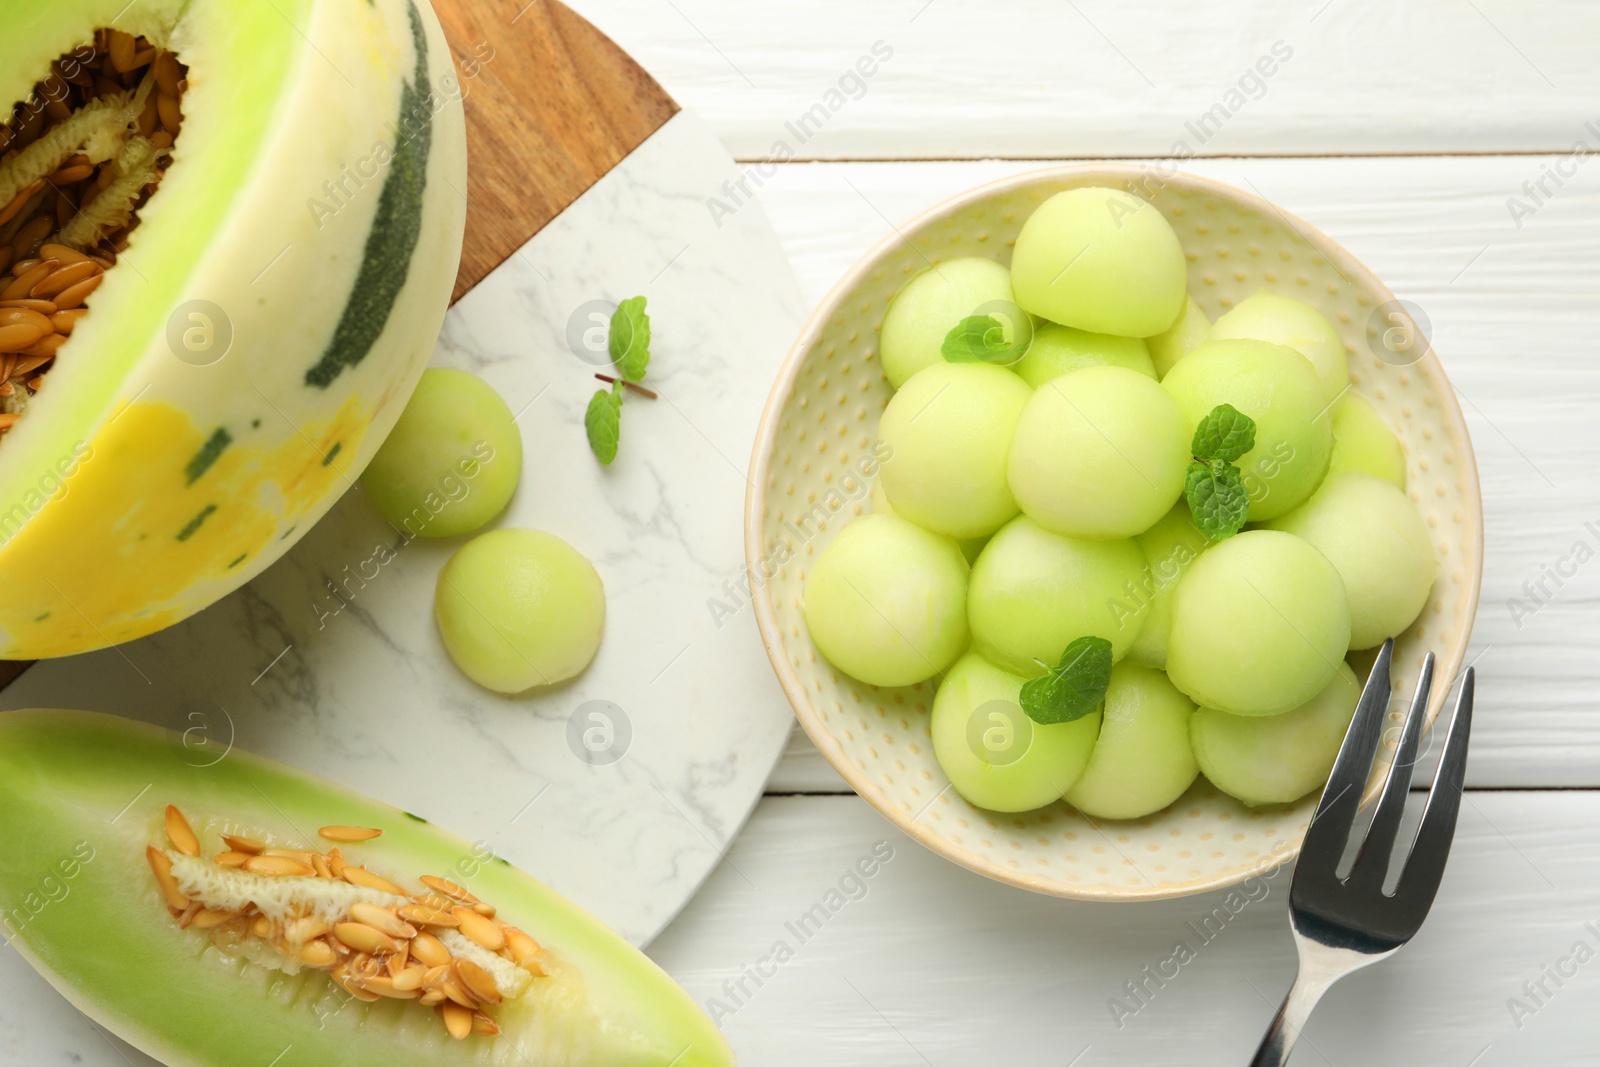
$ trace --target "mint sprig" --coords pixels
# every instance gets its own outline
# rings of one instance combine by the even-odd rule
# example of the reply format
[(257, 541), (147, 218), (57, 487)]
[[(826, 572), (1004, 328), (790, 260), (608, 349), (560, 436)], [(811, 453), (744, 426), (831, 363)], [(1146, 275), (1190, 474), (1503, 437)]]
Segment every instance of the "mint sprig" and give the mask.
[(591, 449), (602, 464), (608, 465), (615, 459), (620, 441), (620, 420), (622, 400), (622, 385), (618, 381), (609, 389), (597, 390), (590, 399), (585, 415), (585, 429)]
[(1255, 446), (1255, 421), (1225, 402), (1215, 408), (1197, 425), (1191, 444), (1193, 459), (1187, 467), (1184, 492), (1196, 525), (1208, 538), (1219, 541), (1236, 534), (1246, 523), (1250, 503), (1237, 462)]
[(1031, 341), (1031, 329), (1024, 327), (1016, 340), (1007, 340), (1007, 326), (995, 315), (983, 314), (964, 317), (947, 334), (941, 346), (941, 353), (946, 362), (957, 363), (984, 362), (1003, 366), (1015, 363), (1024, 356)]
[(1102, 637), (1084, 636), (1066, 645), (1056, 668), (1047, 667), (1047, 674), (1023, 683), (1018, 700), (1029, 719), (1043, 725), (1070, 722), (1090, 714), (1102, 703), (1109, 684), (1112, 666), (1112, 645)]
[(643, 379), (650, 359), (651, 327), (649, 316), (645, 313), (646, 297), (641, 295), (624, 300), (619, 304), (610, 321), (608, 340), (609, 353), (626, 380), (636, 382)]
[(617, 378), (597, 373), (598, 378), (611, 383), (611, 388), (595, 391), (585, 411), (585, 428), (591, 449), (604, 466), (614, 462), (620, 443), (620, 419), (624, 390), (634, 391), (654, 400), (656, 393), (637, 384), (645, 375), (650, 360), (651, 328), (650, 319), (645, 310), (647, 298), (641, 295), (626, 299), (619, 303), (610, 320), (608, 335), (608, 351), (621, 376)]

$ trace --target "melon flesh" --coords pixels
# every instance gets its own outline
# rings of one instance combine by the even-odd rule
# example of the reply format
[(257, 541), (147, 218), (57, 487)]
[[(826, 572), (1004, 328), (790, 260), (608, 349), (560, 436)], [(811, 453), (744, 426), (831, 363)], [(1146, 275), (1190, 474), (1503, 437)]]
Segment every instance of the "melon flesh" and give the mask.
[[(0, 39), (0, 102), (23, 100), (56, 60), (110, 24), (174, 50), (188, 70), (183, 124), (165, 177), (36, 398), (0, 447), (0, 658), (32, 658), (71, 654), (143, 636), (202, 609), (273, 563), (347, 489), (393, 424), (428, 360), (456, 272), (465, 212), (465, 129), (449, 50), (427, 0), (279, 0), (263, 5), (209, 0), (77, 0), (16, 6)], [(178, 343), (197, 310), (232, 339), (220, 359), (180, 358)]]
[[(692, 1000), (648, 959), (582, 910), (499, 858), (487, 842), (468, 843), (394, 808), (236, 749), (215, 762), (169, 731), (101, 714), (54, 710), (13, 712), (0, 717), (0, 894), (6, 938), (71, 1002), (114, 1033), (173, 1067), (217, 1067), (240, 1063), (241, 1049), (261, 1054), (261, 1064), (287, 1049), (275, 1067), (405, 1067), (441, 1064), (626, 1067), (710, 1067), (734, 1062), (725, 1041)], [(320, 971), (265, 964), (219, 950), (203, 930), (178, 928), (146, 858), (152, 845), (171, 854), (163, 813), (170, 802), (187, 816), (209, 864), (223, 832), (250, 836), (272, 846), (327, 851), (317, 827), (336, 825), (383, 829), (376, 841), (339, 845), (346, 859), (414, 891), (423, 873), (450, 880), (498, 907), (498, 917), (537, 940), (547, 972), (493, 1010), (501, 1034), (453, 1041), (432, 1010), (408, 1000), (353, 1001)], [(191, 892), (203, 879), (179, 870)], [(222, 898), (222, 875), (207, 892)], [(198, 871), (202, 861), (178, 857)]]

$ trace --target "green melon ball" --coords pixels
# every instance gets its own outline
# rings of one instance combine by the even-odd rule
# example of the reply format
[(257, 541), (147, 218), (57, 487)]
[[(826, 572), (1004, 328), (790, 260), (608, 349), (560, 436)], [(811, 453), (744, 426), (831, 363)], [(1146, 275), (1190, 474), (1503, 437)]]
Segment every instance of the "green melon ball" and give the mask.
[(1238, 534), (1211, 547), (1196, 559), (1175, 589), (1166, 665), (1172, 681), (1198, 704), (1242, 715), (1272, 715), (1299, 706), (1326, 686), (1349, 647), (1351, 621), (1343, 582), (1333, 564), (1305, 540), (1279, 531), (1257, 530)]
[(1012, 371), (991, 365), (938, 363), (914, 375), (890, 401), (881, 418), (877, 434), (890, 453), (882, 462), (880, 477), (885, 493), (898, 515), (926, 529), (959, 539), (987, 536), (1019, 512), (1007, 480), (1007, 458), (1015, 425), (1032, 392)]
[(1361, 685), (1351, 667), (1340, 661), (1331, 681), (1307, 702), (1290, 711), (1267, 717), (1240, 716), (1201, 706), (1191, 718), (1192, 749), (1202, 774), (1222, 791), (1251, 806), (1289, 803), (1325, 786), (1359, 700)]
[(408, 535), (443, 538), (472, 532), (503, 512), (515, 492), (522, 468), (522, 438), (508, 406), (495, 390), (472, 373), (448, 368), (427, 369), (395, 426), (361, 477), (361, 487), (385, 519)]
[(1137, 636), (1147, 611), (1147, 601), (1137, 593), (1146, 568), (1143, 553), (1133, 540), (1087, 541), (1055, 535), (1023, 515), (1005, 526), (989, 541), (973, 566), (968, 595), (968, 616), (975, 648), (998, 665), (1029, 678), (1045, 672), (1038, 660), (1054, 668), (1068, 644), (1082, 636), (1100, 636), (1111, 642), (1113, 659), (1121, 659)]
[(1334, 406), (1331, 413), (1332, 421), (1333, 445), (1329, 468), (1330, 473), (1347, 470), (1360, 471), (1388, 481), (1403, 490), (1406, 486), (1406, 465), (1404, 453), (1399, 441), (1372, 404), (1365, 396), (1352, 390), (1346, 393)]
[[(1017, 320), (1022, 318), (1013, 300), (1009, 270), (995, 261), (979, 257), (967, 257), (944, 262), (913, 277), (894, 298), (882, 324), (879, 345), (884, 374), (897, 390), (919, 370), (944, 361), (941, 349), (947, 335), (964, 317), (991, 315), (1001, 322), (1008, 342), (1016, 342)], [(1024, 332), (1032, 326), (1023, 318)]]
[(599, 647), (606, 615), (604, 587), (591, 562), (563, 540), (543, 531), (507, 528), (484, 533), (460, 547), (440, 571), (436, 586), (435, 617), (446, 648), (458, 667), (480, 686), (502, 693), (513, 693), (570, 679), (586, 669)]
[(1350, 647), (1357, 649), (1370, 648), (1401, 632), (1419, 615), (1431, 592), (1438, 568), (1426, 522), (1404, 492), (1389, 482), (1359, 471), (1332, 473), (1307, 503), (1270, 523), (1271, 528), (1299, 536), (1327, 557), (1341, 576), (1347, 594), (1351, 624)]
[(1088, 331), (1131, 337), (1148, 337), (1169, 330), (1182, 311), (1186, 295), (1186, 262), (1181, 243), (1160, 210), (1131, 194), (1115, 189), (1089, 187), (1063, 191), (1044, 201), (1025, 222), (1015, 242), (1012, 260), (1012, 284), (1017, 302), (1026, 311), (1050, 321)]
[(1154, 379), (1156, 375), (1144, 340), (1090, 332), (1046, 322), (1037, 327), (1025, 355), (1011, 368), (1035, 389), (1047, 381), (1072, 371), (1094, 366), (1108, 365), (1123, 367)]
[(1174, 365), (1192, 350), (1204, 342), (1211, 327), (1211, 322), (1202, 308), (1190, 297), (1186, 296), (1184, 308), (1176, 322), (1165, 332), (1146, 338), (1146, 344), (1157, 378), (1164, 378)]
[(1172, 685), (1164, 673), (1124, 662), (1114, 666), (1102, 707), (1099, 735), (1085, 769), (1066, 795), (1067, 801), (1088, 816), (1107, 819), (1135, 819), (1166, 808), (1189, 788), (1199, 772), (1190, 744), (1190, 719), (1196, 705)]
[(1349, 382), (1347, 355), (1341, 338), (1329, 320), (1308, 303), (1259, 290), (1219, 318), (1210, 330), (1208, 340), (1255, 339), (1285, 346), (1297, 351), (1311, 363), (1322, 389), (1324, 401), (1331, 402), (1347, 389)]
[(1147, 567), (1141, 588), (1149, 603), (1148, 615), (1127, 655), (1128, 661), (1151, 668), (1165, 669), (1174, 594), (1180, 579), (1194, 561), (1212, 542), (1195, 524), (1188, 503), (1181, 498), (1168, 514), (1136, 539), (1146, 555)]
[(828, 661), (845, 673), (870, 685), (907, 686), (945, 670), (961, 653), (968, 641), (966, 605), (969, 566), (954, 542), (891, 515), (869, 514), (848, 523), (819, 556), (804, 580), (804, 613), (811, 638)]
[(1171, 396), (1152, 378), (1121, 367), (1103, 366), (1087, 368), (1046, 382), (1031, 397), (1017, 422), (1008, 462), (1009, 486), (1022, 511), (1046, 529), (1071, 537), (1095, 539), (1129, 538), (1147, 529), (1169, 511), (1183, 491), (1193, 429)]
[(1017, 699), (1024, 679), (991, 664), (981, 656), (970, 652), (956, 663), (941, 682), (932, 707), (930, 727), (935, 758), (957, 792), (974, 806), (1000, 812), (1022, 812), (1053, 804), (1075, 782), (1090, 757), (1101, 724), (1099, 711), (1071, 722), (1047, 725), (1036, 724), (1023, 712)]
[(1179, 405), (1191, 430), (1216, 407), (1226, 402), (1256, 422), (1255, 446), (1237, 462), (1250, 500), (1248, 520), (1258, 522), (1281, 516), (1310, 497), (1325, 475), (1332, 449), (1331, 420), (1326, 399), (1309, 363), (1290, 348), (1254, 340), (1207, 341), (1174, 366), (1161, 383)]

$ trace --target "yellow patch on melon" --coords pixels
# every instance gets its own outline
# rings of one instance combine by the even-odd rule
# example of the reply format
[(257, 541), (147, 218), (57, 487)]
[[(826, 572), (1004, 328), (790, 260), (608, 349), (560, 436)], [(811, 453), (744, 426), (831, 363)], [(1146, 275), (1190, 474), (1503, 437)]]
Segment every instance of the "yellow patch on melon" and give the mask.
[(257, 556), (327, 497), (335, 482), (351, 483), (349, 468), (373, 413), (353, 395), (327, 424), (288, 429), (264, 447), (231, 442), (193, 484), (188, 484), (188, 467), (217, 428), (198, 426), (186, 411), (163, 401), (140, 401), (122, 408), (64, 468), (61, 483), (24, 524), (0, 525), (0, 572), (7, 576), (0, 594), (0, 659), (24, 647), (34, 656), (64, 655), (88, 646), (125, 642), (169, 626), (215, 598), (218, 584), (230, 584)]

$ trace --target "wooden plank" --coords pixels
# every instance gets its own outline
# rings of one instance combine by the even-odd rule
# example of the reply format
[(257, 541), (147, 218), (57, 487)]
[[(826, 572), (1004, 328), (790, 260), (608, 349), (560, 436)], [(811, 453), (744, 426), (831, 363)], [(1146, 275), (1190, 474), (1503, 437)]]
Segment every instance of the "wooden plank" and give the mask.
[[(1566, 151), (1577, 137), (1600, 144), (1584, 123), (1599, 118), (1600, 67), (1592, 62), (1592, 42), (1600, 31), (1600, 7), (1578, 0), (1527, 5), (1511, 0), (1428, 0), (1399, 6), (1334, 0), (1233, 0), (1179, 6), (1158, 0), (1009, 0), (1005, 4), (965, 0), (812, 0), (806, 3), (739, 3), (728, 0), (641, 4), (627, 0), (574, 0), (579, 9), (635, 56), (686, 105), (706, 117), (738, 158), (769, 158), (787, 151), (799, 158), (1037, 158), (1170, 155), (1178, 143), (1196, 155)], [(849, 73), (877, 42), (893, 52), (865, 79)], [(789, 128), (809, 112), (815, 121), (799, 133)]]
[[(1288, 870), (1253, 884), (1232, 901), (1222, 892), (1160, 903), (1102, 904), (1055, 900), (1004, 887), (948, 863), (900, 835), (858, 798), (767, 799), (707, 886), (649, 951), (701, 1004), (716, 1009), (741, 1062), (769, 1065), (987, 1063), (1233, 1067), (1246, 1062), (1293, 973), (1294, 952), (1286, 917)], [(1413, 943), (1393, 958), (1336, 985), (1311, 1019), (1296, 1064), (1592, 1065), (1593, 1010), (1600, 992), (1600, 962), (1575, 963), (1570, 954), (1579, 941), (1600, 954), (1600, 928), (1592, 888), (1600, 874), (1600, 794), (1470, 793), (1434, 912)], [(1194, 956), (1152, 981), (1181, 940)], [(1549, 995), (1536, 1004), (1522, 989), (1525, 980), (1544, 981)], [(1562, 985), (1542, 976), (1565, 958)], [(1145, 984), (1142, 1002), (1126, 992), (1128, 982)], [(1513, 1019), (1511, 997), (1533, 1010)], [(864, 857), (873, 876), (852, 878)], [(1120, 1030), (1108, 1001), (1122, 1002)], [(791, 954), (778, 963), (774, 951), (781, 942)]]
[[(1206, 160), (1190, 169), (1253, 190), (1297, 213), (1353, 250), (1402, 297), (1419, 303), (1433, 323), (1433, 340), (1461, 396), (1480, 466), (1486, 512), (1486, 561), (1482, 601), (1475, 629), (1480, 702), (1468, 780), (1477, 786), (1600, 786), (1600, 720), (1589, 710), (1600, 684), (1600, 611), (1600, 517), (1600, 482), (1592, 470), (1600, 441), (1600, 361), (1594, 360), (1592, 339), (1600, 334), (1600, 164), (1585, 167), (1517, 227), (1506, 201), (1559, 162), (1561, 157)], [(816, 302), (862, 252), (912, 216), (950, 194), (1036, 164), (1011, 162), (796, 164), (772, 169), (757, 194), (784, 243), (808, 301)], [(791, 778), (792, 758), (772, 787), (809, 789), (832, 779), (811, 769)], [(1543, 583), (1545, 592), (1534, 605), (1523, 583)]]
[(463, 78), (469, 142), (468, 216), (462, 260), (453, 299), (460, 298), (679, 110), (673, 100), (642, 68), (605, 36), (557, 0), (439, 0), (434, 4)]

